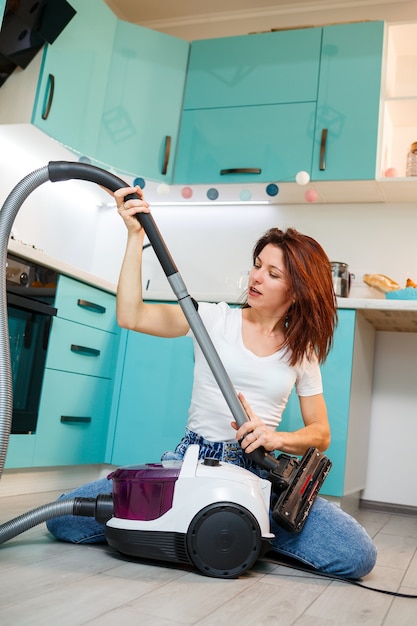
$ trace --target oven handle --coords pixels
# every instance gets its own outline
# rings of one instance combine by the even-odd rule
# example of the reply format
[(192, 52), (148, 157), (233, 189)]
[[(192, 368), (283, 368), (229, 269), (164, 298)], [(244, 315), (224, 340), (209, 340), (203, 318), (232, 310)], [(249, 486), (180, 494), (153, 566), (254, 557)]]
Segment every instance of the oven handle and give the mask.
[(27, 311), (44, 314), (50, 316), (57, 316), (57, 309), (54, 307), (45, 303), (18, 295), (14, 293), (7, 292), (7, 304)]

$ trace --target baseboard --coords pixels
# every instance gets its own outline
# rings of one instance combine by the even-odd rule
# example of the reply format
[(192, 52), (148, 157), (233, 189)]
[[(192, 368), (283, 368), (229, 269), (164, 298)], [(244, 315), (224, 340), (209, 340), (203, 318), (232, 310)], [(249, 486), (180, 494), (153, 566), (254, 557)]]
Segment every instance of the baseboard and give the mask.
[(406, 515), (415, 516), (417, 515), (417, 507), (413, 506), (389, 503), (374, 501), (365, 500), (361, 499), (359, 505), (360, 510), (361, 509), (382, 512), (389, 513)]
[(32, 468), (13, 470), (5, 470), (0, 481), (0, 497), (30, 494), (53, 491), (60, 491), (65, 492), (85, 483), (89, 482), (108, 475), (113, 467), (105, 465), (86, 465), (84, 466), (67, 466), (40, 468)]

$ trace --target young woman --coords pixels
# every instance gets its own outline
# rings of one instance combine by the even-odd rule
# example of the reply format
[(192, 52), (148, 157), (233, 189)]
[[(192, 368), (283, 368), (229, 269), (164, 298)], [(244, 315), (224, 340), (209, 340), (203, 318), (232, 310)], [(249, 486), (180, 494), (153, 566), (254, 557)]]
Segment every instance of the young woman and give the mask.
[[(134, 215), (151, 210), (138, 187), (121, 189), (115, 192), (118, 210), (127, 227), (127, 245), (119, 280), (117, 296), (117, 317), (120, 327), (162, 337), (179, 337), (189, 334), (194, 340), (195, 363), (192, 395), (185, 435), (174, 450), (163, 453), (163, 460), (183, 458), (188, 445), (199, 443), (201, 457), (209, 456), (239, 465), (259, 474), (263, 473), (246, 454), (261, 446), (270, 453), (277, 451), (302, 456), (311, 445), (324, 452), (330, 443), (330, 431), (319, 365), (325, 361), (332, 344), (337, 315), (329, 259), (317, 241), (292, 229), (284, 231), (272, 227), (256, 244), (253, 253), (253, 266), (249, 276), (247, 301), (243, 308), (231, 308), (225, 303), (199, 303), (199, 313), (250, 419), (238, 428), (180, 307), (166, 304), (149, 304), (142, 300), (141, 265), (144, 231)], [(373, 569), (376, 559), (376, 548), (363, 528), (340, 508), (319, 497), (315, 502), (301, 533), (291, 533), (271, 520), (271, 531), (275, 536), (273, 547), (278, 553), (297, 559), (321, 571), (349, 578), (361, 578)], [(59, 539), (76, 542), (104, 541), (103, 527), (90, 518), (64, 517), (49, 521), (48, 528)], [(299, 399), (304, 426), (295, 432), (283, 432), (278, 427), (290, 393), (294, 386)], [(103, 479), (84, 486), (62, 497), (89, 496), (111, 492), (111, 481)], [(135, 192), (142, 198), (124, 201), (125, 196)]]

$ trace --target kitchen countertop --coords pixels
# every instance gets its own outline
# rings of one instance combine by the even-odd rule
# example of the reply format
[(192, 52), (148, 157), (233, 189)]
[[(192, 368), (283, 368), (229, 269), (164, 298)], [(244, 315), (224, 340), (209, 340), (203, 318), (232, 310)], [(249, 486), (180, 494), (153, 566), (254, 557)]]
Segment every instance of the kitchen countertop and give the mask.
[[(373, 298), (361, 298), (355, 297), (337, 298), (337, 305), (339, 309), (354, 309), (378, 331), (413, 332), (417, 332), (417, 300), (390, 300), (380, 296)], [(57, 259), (47, 255), (42, 251), (17, 241), (9, 239), (8, 252), (21, 257), (41, 264), (82, 282), (86, 283), (113, 294), (116, 293), (117, 285)]]
[(15, 255), (34, 262), (56, 271), (60, 273), (103, 290), (116, 295), (117, 284), (112, 283), (85, 271), (46, 254), (41, 250), (12, 239), (9, 239), (8, 252)]

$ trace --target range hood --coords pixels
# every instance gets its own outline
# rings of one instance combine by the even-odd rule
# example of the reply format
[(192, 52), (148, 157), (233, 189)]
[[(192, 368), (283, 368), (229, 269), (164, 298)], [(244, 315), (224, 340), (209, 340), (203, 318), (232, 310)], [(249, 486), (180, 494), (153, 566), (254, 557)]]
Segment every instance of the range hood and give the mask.
[(72, 6), (65, 0), (21, 0), (15, 3), (7, 0), (0, 32), (0, 87), (17, 67), (26, 68), (46, 42), (52, 44), (64, 29), (76, 13)]

